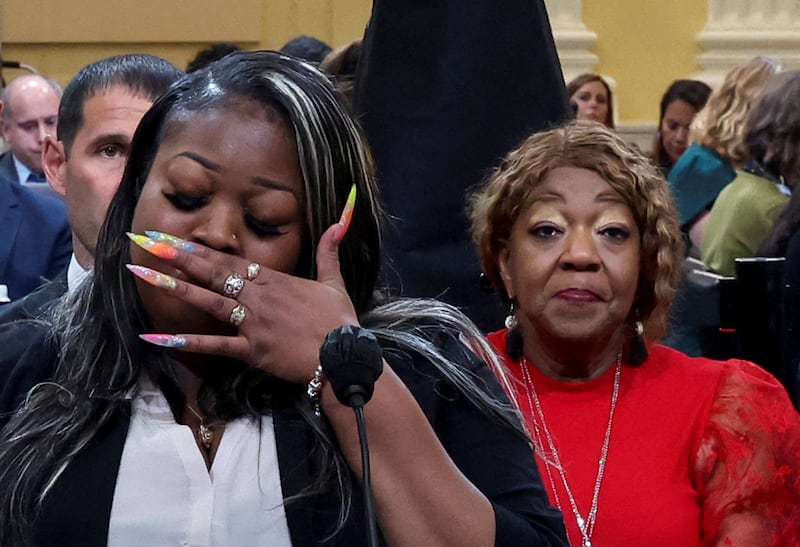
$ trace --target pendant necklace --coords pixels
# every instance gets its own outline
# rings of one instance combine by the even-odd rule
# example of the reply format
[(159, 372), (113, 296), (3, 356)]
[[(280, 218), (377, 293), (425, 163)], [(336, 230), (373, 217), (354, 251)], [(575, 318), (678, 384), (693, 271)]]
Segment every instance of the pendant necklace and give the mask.
[[(591, 538), (594, 530), (598, 507), (599, 495), (607, 459), (614, 416), (619, 394), (621, 370), (622, 350), (617, 355), (612, 395), (610, 405), (609, 416), (600, 455), (590, 508), (585, 520), (580, 512), (569, 484), (552, 435), (546, 423), (544, 413), (534, 384), (529, 371), (527, 359), (523, 356), (521, 363), (521, 368), (528, 402), (532, 413), (535, 411), (536, 415), (531, 417), (533, 442), (537, 455), (542, 458), (556, 505), (562, 509), (551, 467), (555, 468), (558, 472), (581, 535), (581, 547), (592, 547)], [(545, 451), (545, 441), (548, 450)]]
[(206, 448), (206, 449), (210, 449), (213, 443), (214, 437), (213, 429), (206, 425), (206, 417), (200, 415), (187, 401), (186, 406), (190, 411), (199, 421), (199, 425), (197, 434), (199, 439)]

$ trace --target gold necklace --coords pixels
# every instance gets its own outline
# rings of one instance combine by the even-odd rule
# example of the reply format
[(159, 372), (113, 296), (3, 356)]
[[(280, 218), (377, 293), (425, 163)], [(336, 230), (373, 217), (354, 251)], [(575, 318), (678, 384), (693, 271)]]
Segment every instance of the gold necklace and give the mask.
[[(527, 359), (523, 356), (521, 362), (521, 370), (524, 380), (527, 397), (532, 414), (535, 410), (538, 418), (531, 416), (533, 440), (537, 455), (542, 459), (557, 506), (562, 509), (555, 483), (550, 467), (555, 467), (559, 474), (581, 535), (581, 547), (592, 547), (591, 539), (594, 529), (597, 513), (600, 489), (606, 465), (614, 416), (619, 394), (621, 371), (622, 350), (617, 355), (615, 370), (614, 383), (609, 412), (609, 417), (603, 442), (589, 512), (585, 520), (580, 512), (569, 484), (552, 435), (546, 423), (542, 407), (528, 367)], [(552, 457), (552, 461), (545, 454), (543, 440), (547, 440), (547, 446)], [(545, 439), (541, 438), (543, 432)]]
[(206, 449), (210, 449), (213, 443), (214, 437), (213, 429), (210, 426), (206, 425), (206, 417), (198, 413), (187, 401), (186, 406), (190, 411), (199, 421), (199, 425), (197, 434), (199, 439), (206, 448)]

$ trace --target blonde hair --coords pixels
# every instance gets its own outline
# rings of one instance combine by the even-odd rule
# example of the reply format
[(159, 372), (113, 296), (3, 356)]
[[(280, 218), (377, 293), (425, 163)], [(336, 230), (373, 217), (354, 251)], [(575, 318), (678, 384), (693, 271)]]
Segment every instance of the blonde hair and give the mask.
[(577, 121), (564, 126), (532, 135), (508, 155), (492, 175), (486, 187), (471, 198), (469, 209), (474, 240), (477, 246), (484, 271), (502, 297), (509, 299), (499, 271), (499, 255), (510, 236), (512, 227), (521, 212), (528, 208), (532, 201), (532, 191), (553, 170), (562, 167), (576, 167), (590, 170), (601, 176), (625, 201), (632, 211), (641, 235), (640, 267), (636, 303), (629, 316), (630, 320), (641, 320), (645, 325), (645, 338), (657, 341), (664, 332), (668, 313), (680, 275), (683, 247), (677, 211), (665, 181), (647, 158), (635, 147), (627, 144), (611, 130), (596, 122)]
[(706, 105), (696, 117), (692, 125), (692, 133), (696, 142), (705, 147), (712, 149), (735, 166), (741, 166), (747, 160), (747, 154), (742, 141), (748, 113), (761, 94), (769, 78), (781, 70), (780, 64), (770, 58), (759, 56), (734, 68), (727, 74), (723, 83), (711, 96)]

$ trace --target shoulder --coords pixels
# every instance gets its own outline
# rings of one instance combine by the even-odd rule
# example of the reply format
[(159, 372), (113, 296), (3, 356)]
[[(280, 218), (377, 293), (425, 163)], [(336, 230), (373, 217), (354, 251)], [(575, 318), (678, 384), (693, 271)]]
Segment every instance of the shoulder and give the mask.
[(57, 197), (36, 192), (31, 189), (5, 178), (0, 173), (0, 193), (3, 197), (4, 202), (13, 204), (13, 206), (22, 210), (21, 221), (34, 224), (38, 227), (52, 225), (60, 226), (68, 225), (66, 206), (63, 200)]
[(488, 367), (457, 334), (443, 327), (426, 329), (424, 333), (402, 333), (398, 337), (383, 341), (384, 356), (387, 361), (409, 387), (416, 384), (449, 379), (451, 371), (464, 372), (481, 375)]
[(701, 357), (691, 357), (680, 351), (660, 344), (648, 345), (649, 357), (641, 367), (641, 375), (650, 378), (657, 378), (659, 382), (674, 389), (681, 390), (684, 398), (697, 397), (707, 401), (713, 400), (721, 378), (730, 367), (740, 367), (739, 363), (747, 363), (739, 360), (722, 361)]
[(56, 197), (36, 192), (24, 186), (16, 184), (12, 186), (18, 197), (21, 204), (31, 212), (39, 214), (42, 218), (46, 218), (55, 223), (61, 223), (62, 219), (66, 219), (66, 204), (60, 199)]
[(687, 390), (704, 390), (716, 402), (735, 393), (752, 392), (761, 392), (764, 396), (786, 398), (786, 391), (782, 384), (768, 372), (754, 363), (739, 359), (733, 359), (722, 361), (700, 357), (691, 357), (677, 350), (656, 344), (650, 347), (650, 356), (645, 365), (654, 373), (659, 373), (679, 378)]
[(735, 170), (713, 150), (695, 143), (682, 155), (669, 174), (669, 181), (675, 184), (679, 184), (695, 177), (723, 177), (727, 183), (735, 177)]
[(5, 418), (19, 406), (25, 395), (33, 386), (51, 376), (55, 365), (56, 355), (54, 344), (50, 341), (47, 328), (40, 324), (31, 322), (19, 322), (0, 325), (0, 346), (3, 350), (0, 354), (0, 428)]
[(42, 285), (24, 297), (7, 304), (0, 307), (0, 324), (9, 323), (16, 320), (23, 319), (34, 319), (40, 316), (50, 304), (67, 292), (67, 279), (65, 270), (60, 276), (52, 281)]
[(11, 151), (8, 150), (0, 155), (0, 176), (4, 177), (11, 180), (11, 181), (16, 182), (18, 178)]

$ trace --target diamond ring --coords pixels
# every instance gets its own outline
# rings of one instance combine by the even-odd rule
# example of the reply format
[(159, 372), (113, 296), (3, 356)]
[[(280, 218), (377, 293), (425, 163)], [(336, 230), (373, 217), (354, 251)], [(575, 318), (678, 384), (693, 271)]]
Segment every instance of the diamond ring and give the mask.
[(236, 273), (233, 273), (227, 277), (224, 283), (223, 290), (223, 294), (228, 297), (232, 298), (236, 298), (241, 291), (244, 286), (244, 280), (242, 276)]

